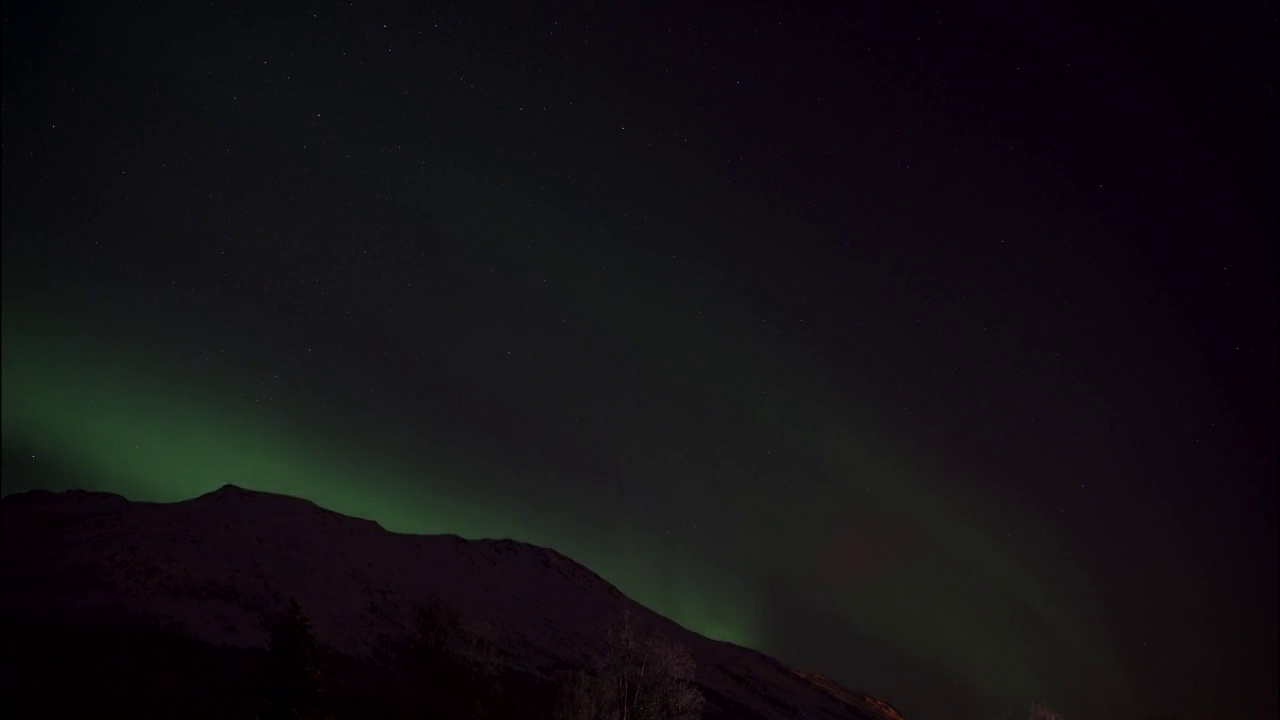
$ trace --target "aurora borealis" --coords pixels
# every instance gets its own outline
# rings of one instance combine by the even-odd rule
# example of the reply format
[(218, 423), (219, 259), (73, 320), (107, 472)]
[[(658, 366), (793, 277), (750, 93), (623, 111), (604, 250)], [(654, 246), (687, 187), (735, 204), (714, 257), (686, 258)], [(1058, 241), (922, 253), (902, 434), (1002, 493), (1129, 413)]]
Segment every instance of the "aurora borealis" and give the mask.
[[(86, 487), (159, 502), (189, 498), (228, 483), (299, 496), (399, 531), (511, 538), (554, 547), (681, 624), (888, 699), (912, 718), (993, 718), (1009, 704), (1042, 698), (1071, 718), (1207, 717), (1275, 709), (1276, 491), (1275, 103), (1256, 70), (1227, 83), (1129, 18), (1093, 18), (1041, 9), (996, 19), (945, 11), (877, 10), (864, 17), (750, 10), (734, 16), (528, 11), (310, 4), (195, 10), (6, 4), (4, 25), (3, 388), (4, 489)], [(1213, 62), (1247, 69), (1272, 46), (1224, 15), (1212, 20), (1167, 14), (1174, 27), (1218, 26), (1235, 40)], [(1165, 64), (1157, 82), (1128, 52), (1135, 42)]]

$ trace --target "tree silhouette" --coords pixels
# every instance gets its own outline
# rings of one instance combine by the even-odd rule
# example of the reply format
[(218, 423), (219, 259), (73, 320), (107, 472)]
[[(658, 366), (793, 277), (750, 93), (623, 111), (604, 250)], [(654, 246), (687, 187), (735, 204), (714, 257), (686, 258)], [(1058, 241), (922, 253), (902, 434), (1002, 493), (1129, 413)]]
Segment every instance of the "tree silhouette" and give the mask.
[(588, 670), (571, 674), (564, 683), (557, 716), (566, 720), (694, 720), (701, 716), (703, 698), (696, 686), (694, 661), (686, 648), (661, 637), (643, 633), (638, 621), (628, 608), (623, 610), (606, 631), (605, 649)]
[(419, 611), (416, 633), (408, 649), (405, 666), (409, 674), (409, 681), (415, 704), (425, 716), (463, 720), (484, 720), (495, 716), (500, 693), (499, 674), (496, 649), (496, 629), (484, 622), (465, 622), (453, 611), (432, 597)]
[(319, 647), (309, 620), (296, 600), (290, 599), (287, 610), (272, 628), (268, 648), (269, 653), (263, 717), (274, 720), (282, 718), (320, 718), (320, 703), (323, 687), (323, 670), (320, 659)]

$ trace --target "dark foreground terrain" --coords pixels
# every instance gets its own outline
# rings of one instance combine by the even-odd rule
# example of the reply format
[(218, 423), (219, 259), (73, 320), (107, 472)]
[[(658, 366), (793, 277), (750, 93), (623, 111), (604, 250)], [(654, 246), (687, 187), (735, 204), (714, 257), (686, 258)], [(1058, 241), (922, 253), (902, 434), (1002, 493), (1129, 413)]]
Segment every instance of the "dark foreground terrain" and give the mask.
[(667, 717), (886, 720), (901, 717), (891, 705), (818, 676), (795, 671), (758, 652), (699, 636), (638, 605), (593, 573), (552, 550), (509, 541), (467, 541), (454, 537), (392, 534), (374, 523), (329, 512), (306, 501), (229, 487), (192, 500), (173, 504), (137, 503), (106, 493), (24, 493), (4, 498), (0, 561), (4, 649), (2, 706), (6, 716), (269, 717), (302, 696), (313, 717), (600, 718), (600, 692), (612, 667), (646, 661), (654, 698), (702, 698), (700, 706), (651, 712)]
[[(0, 701), (5, 717), (96, 717), (105, 713), (118, 717), (159, 718), (237, 718), (270, 717), (261, 700), (270, 691), (269, 654), (267, 650), (216, 646), (195, 639), (179, 631), (108, 628), (31, 623), (4, 618), (3, 694)], [(343, 718), (423, 718), (423, 709), (415, 694), (407, 691), (403, 674), (389, 664), (335, 657), (327, 658), (322, 710), (316, 717)], [(555, 718), (559, 691), (555, 683), (512, 672), (502, 679), (503, 691), (492, 698), (485, 716), (496, 718)], [(436, 688), (436, 692), (447, 693), (449, 688)]]

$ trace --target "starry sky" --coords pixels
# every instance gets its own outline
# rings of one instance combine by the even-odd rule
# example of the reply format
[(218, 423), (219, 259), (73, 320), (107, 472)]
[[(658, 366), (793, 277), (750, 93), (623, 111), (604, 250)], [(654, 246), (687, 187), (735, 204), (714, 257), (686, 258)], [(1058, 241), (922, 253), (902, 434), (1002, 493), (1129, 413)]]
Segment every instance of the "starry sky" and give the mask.
[(100, 3), (16, 1), (3, 6), (3, 489), (90, 487), (150, 500), (183, 500), (227, 483), (297, 495), (400, 531), (514, 538), (556, 547), (677, 622), (888, 699), (912, 718), (994, 718), (1009, 704), (1042, 699), (1071, 718), (1274, 717), (1277, 711), (1277, 137), (1275, 6), (1132, 3), (1104, 10), (1049, 2), (1020, 7), (826, 3), (719, 5), (496, 7), (480, 3)]

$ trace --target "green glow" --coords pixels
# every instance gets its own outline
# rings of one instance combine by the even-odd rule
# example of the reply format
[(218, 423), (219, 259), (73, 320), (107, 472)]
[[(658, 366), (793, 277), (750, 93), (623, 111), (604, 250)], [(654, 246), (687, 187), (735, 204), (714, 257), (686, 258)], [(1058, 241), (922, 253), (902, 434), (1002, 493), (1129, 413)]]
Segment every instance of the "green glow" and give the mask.
[[(917, 461), (914, 473), (883, 459), (903, 456), (890, 452), (872, 453), (855, 432), (843, 428), (825, 439), (827, 470), (837, 476), (855, 478), (864, 499), (895, 532), (883, 540), (891, 546), (899, 538), (919, 538), (917, 552), (933, 558), (928, 564), (891, 564), (871, 578), (834, 588), (831, 599), (858, 630), (940, 667), (980, 689), (995, 703), (1013, 697), (1042, 697), (1063, 687), (1054, 685), (1056, 675), (1066, 676), (1070, 667), (1093, 667), (1101, 695), (1124, 696), (1127, 685), (1109, 643), (1082, 614), (1077, 602), (1055, 594), (1046, 585), (1045, 558), (1055, 555), (1051, 541), (1022, 520), (1025, 510), (975, 495), (969, 483), (965, 494), (946, 492), (942, 482), (926, 484), (916, 478), (925, 464)], [(1087, 581), (1054, 562), (1053, 573), (1068, 577), (1057, 588), (1087, 588)], [(1009, 542), (999, 542), (985, 528), (1008, 528)], [(955, 474), (938, 469), (931, 471), (938, 479)]]
[[(1094, 667), (1104, 696), (1122, 696), (1124, 683), (1109, 646), (1077, 602), (1059, 592), (1089, 585), (1054, 563), (1052, 588), (1048, 570), (1035, 562), (1054, 555), (1050, 539), (996, 538), (988, 529), (1017, 527), (1020, 509), (945, 490), (955, 473), (928, 466), (910, 452), (849, 423), (835, 408), (825, 413), (804, 405), (802, 398), (835, 396), (816, 373), (794, 382), (796, 401), (763, 404), (733, 392), (734, 382), (705, 382), (699, 389), (738, 420), (740, 431), (774, 438), (778, 448), (810, 459), (800, 471), (828, 482), (822, 500), (778, 493), (778, 483), (745, 483), (720, 497), (712, 495), (701, 468), (684, 469), (641, 460), (632, 468), (638, 482), (652, 474), (686, 473), (654, 488), (675, 487), (673, 501), (712, 511), (704, 520), (729, 533), (733, 556), (750, 558), (750, 570), (654, 543), (653, 529), (644, 525), (598, 528), (573, 513), (591, 505), (589, 499), (532, 508), (515, 493), (494, 495), (494, 483), (468, 482), (486, 475), (520, 475), (487, 459), (433, 476), (422, 471), (440, 466), (392, 446), (299, 421), (283, 407), (266, 408), (233, 394), (220, 395), (212, 388), (236, 386), (225, 377), (194, 381), (157, 369), (157, 358), (83, 352), (6, 329), (3, 351), (3, 422), (5, 445), (31, 449), (62, 468), (79, 484), (143, 500), (172, 501), (196, 496), (227, 483), (306, 498), (343, 514), (373, 519), (393, 531), (512, 538), (555, 548), (592, 569), (637, 601), (704, 635), (765, 651), (781, 639), (770, 636), (760, 592), (746, 582), (771, 582), (845, 623), (832, 633), (857, 632), (964, 681), (997, 701), (1048, 695), (1072, 667)], [(816, 575), (832, 533), (870, 517), (893, 529), (882, 540), (891, 547), (901, 538), (918, 545), (868, 575), (821, 577)], [(758, 374), (801, 364), (785, 340), (743, 328), (758, 343), (751, 352)], [(634, 355), (656, 366), (669, 361), (656, 341)], [(751, 466), (710, 470), (728, 481)], [(1054, 657), (1041, 657), (1040, 641), (1054, 648)]]
[[(154, 373), (142, 377), (136, 370), (140, 363), (122, 358), (80, 357), (30, 343), (7, 332), (3, 352), (3, 433), (6, 450), (20, 447), (38, 454), (81, 488), (119, 493), (135, 500), (171, 502), (194, 497), (227, 484), (307, 498), (321, 506), (352, 516), (375, 520), (391, 531), (414, 533), (453, 533), (468, 538), (507, 537), (556, 548), (590, 567), (634, 599), (707, 636), (750, 646), (760, 637), (747, 605), (705, 592), (701, 569), (690, 568), (676, 581), (664, 580), (635, 538), (621, 537), (605, 544), (576, 534), (574, 528), (528, 516), (515, 501), (469, 496), (443, 477), (434, 482), (393, 459), (372, 454), (350, 455), (350, 449), (309, 428), (291, 427), (241, 401), (237, 402)], [(7, 484), (5, 493), (27, 489)]]

